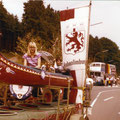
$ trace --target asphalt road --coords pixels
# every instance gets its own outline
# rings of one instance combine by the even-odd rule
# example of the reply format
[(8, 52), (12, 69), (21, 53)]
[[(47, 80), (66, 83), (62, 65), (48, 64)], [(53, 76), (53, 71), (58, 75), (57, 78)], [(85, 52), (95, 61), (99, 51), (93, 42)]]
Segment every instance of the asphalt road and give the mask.
[(114, 87), (106, 86), (108, 87), (104, 86), (94, 86), (92, 90), (91, 101), (91, 106), (88, 110), (88, 112), (89, 120), (120, 120), (120, 86), (112, 86)]

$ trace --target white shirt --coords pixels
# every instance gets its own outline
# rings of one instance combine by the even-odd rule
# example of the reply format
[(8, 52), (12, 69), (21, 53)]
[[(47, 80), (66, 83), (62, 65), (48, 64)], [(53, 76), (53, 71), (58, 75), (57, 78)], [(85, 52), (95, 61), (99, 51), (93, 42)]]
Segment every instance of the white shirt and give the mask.
[(87, 78), (86, 81), (87, 86), (88, 85), (93, 84), (93, 79), (91, 78)]

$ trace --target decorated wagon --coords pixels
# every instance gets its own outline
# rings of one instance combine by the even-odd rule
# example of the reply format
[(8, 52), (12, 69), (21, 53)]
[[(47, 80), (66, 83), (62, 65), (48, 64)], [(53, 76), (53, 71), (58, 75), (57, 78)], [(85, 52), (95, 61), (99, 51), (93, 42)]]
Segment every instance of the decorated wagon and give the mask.
[[(0, 119), (4, 120), (8, 120), (8, 115), (10, 120), (66, 120), (71, 119), (69, 120), (77, 119), (75, 120), (83, 119), (87, 119), (84, 109), (89, 106), (89, 101), (85, 101), (85, 90), (86, 70), (88, 55), (89, 31), (90, 5), (74, 9), (64, 10), (60, 12), (61, 32), (62, 44), (62, 51), (63, 63), (66, 68), (70, 70), (70, 75), (64, 75), (60, 73), (53, 73), (45, 71), (41, 69), (37, 69), (21, 65), (11, 61), (6, 58), (0, 54), (0, 82), (5, 84), (6, 88), (4, 90), (4, 94), (0, 98), (3, 103), (0, 107)], [(38, 88), (38, 95), (36, 98), (30, 97), (33, 86)], [(9, 91), (9, 87), (12, 94), (12, 96), (7, 94)], [(42, 89), (43, 93), (40, 93), (40, 89)], [(54, 98), (57, 93), (57, 99)], [(63, 97), (65, 94), (65, 98)]]

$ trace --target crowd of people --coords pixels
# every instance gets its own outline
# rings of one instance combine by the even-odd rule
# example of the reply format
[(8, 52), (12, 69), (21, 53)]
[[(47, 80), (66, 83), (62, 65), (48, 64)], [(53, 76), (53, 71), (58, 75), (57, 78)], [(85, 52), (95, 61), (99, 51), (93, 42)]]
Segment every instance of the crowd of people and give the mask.
[(112, 88), (113, 84), (117, 85), (117, 80), (118, 82), (117, 78), (116, 78), (113, 76), (107, 76), (105, 80), (104, 83), (105, 81), (104, 85), (105, 83), (105, 86), (111, 85)]

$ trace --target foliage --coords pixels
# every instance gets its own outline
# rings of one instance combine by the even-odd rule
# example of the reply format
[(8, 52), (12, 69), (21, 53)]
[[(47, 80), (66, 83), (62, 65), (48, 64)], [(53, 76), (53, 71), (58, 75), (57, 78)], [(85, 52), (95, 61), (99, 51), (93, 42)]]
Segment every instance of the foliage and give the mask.
[[(117, 45), (115, 44), (117, 43), (115, 43), (111, 40), (107, 38), (103, 37), (99, 39), (100, 38), (96, 37), (95, 38), (91, 36), (90, 35), (89, 50), (89, 58), (94, 58), (95, 56), (97, 61), (102, 61), (107, 62), (111, 60), (112, 58), (112, 60), (119, 56), (118, 54), (119, 52), (118, 53), (119, 50)], [(106, 52), (101, 52), (105, 50), (109, 50)], [(99, 53), (99, 55), (98, 56), (95, 54)], [(104, 57), (104, 61), (103, 58), (102, 57)]]
[(101, 44), (103, 48), (103, 49), (107, 49), (109, 51), (107, 52), (106, 52), (104, 56), (104, 60), (106, 63), (115, 64), (117, 68), (117, 72), (119, 73), (120, 72), (119, 67), (120, 69), (120, 52), (118, 46), (117, 47), (116, 43), (109, 39), (104, 37), (103, 36), (100, 40)]
[(6, 9), (4, 7), (1, 1), (0, 4), (0, 32), (2, 32), (2, 37), (0, 41), (0, 49), (3, 50), (12, 51), (16, 51), (23, 54), (24, 53), (26, 52), (27, 45), (30, 40), (32, 39), (37, 42), (37, 44), (38, 48), (46, 51), (51, 51), (51, 53), (53, 53), (55, 57), (59, 55), (61, 55), (60, 30), (59, 15), (59, 11), (56, 11), (49, 6), (51, 5), (49, 5), (45, 8), (43, 1), (38, 1), (30, 0), (26, 3), (24, 3), (24, 12), (22, 22), (19, 22), (17, 16), (14, 16), (8, 13)]
[(46, 9), (43, 3), (43, 1), (38, 1), (30, 0), (26, 3), (24, 3), (24, 10), (23, 19), (23, 23), (25, 34), (29, 32), (33, 31), (35, 37), (36, 36), (41, 36), (39, 37), (43, 40), (42, 42), (44, 46), (48, 49), (51, 48), (52, 45), (55, 41), (59, 34), (60, 29), (59, 24), (59, 12), (54, 11), (50, 6), (49, 4), (47, 8)]
[(106, 62), (112, 60), (114, 60), (115, 59), (117, 54), (118, 54), (118, 50), (119, 50), (117, 45), (115, 44), (117, 43), (115, 43), (111, 40), (107, 38), (103, 37), (100, 39), (101, 44), (103, 49), (108, 50), (108, 52), (107, 52), (105, 57), (104, 58), (104, 59)]
[[(90, 36), (89, 45), (89, 60), (90, 62), (95, 61), (103, 62), (116, 65), (117, 69), (117, 73), (120, 74), (120, 69), (119, 71), (120, 65), (120, 51), (117, 45), (116, 44), (116, 43), (109, 39), (104, 37), (100, 38), (100, 39), (97, 37), (94, 38), (93, 36)], [(105, 52), (102, 52), (106, 50), (109, 50)]]
[(6, 9), (4, 7), (1, 1), (0, 4), (0, 31), (2, 34), (2, 36), (0, 36), (0, 50), (5, 49), (8, 51), (14, 51), (14, 49), (16, 46), (16, 42), (17, 38), (20, 33), (21, 29), (20, 25), (21, 27), (21, 25), (18, 21), (18, 20), (17, 16), (14, 16), (8, 13)]
[(17, 45), (16, 49), (18, 52), (23, 54), (27, 52), (27, 47), (29, 42), (31, 41), (36, 43), (37, 45), (38, 50), (41, 50), (39, 49), (43, 48), (42, 43), (42, 41), (40, 37), (38, 36), (35, 37), (32, 32), (28, 33), (27, 32), (26, 36), (25, 36), (22, 38), (18, 37)]
[(58, 57), (62, 59), (62, 53), (61, 42), (61, 38), (62, 37), (58, 36), (52, 46), (50, 50), (49, 50), (52, 54), (54, 57), (54, 58), (58, 58)]
[[(16, 51), (23, 54), (27, 51), (27, 46), (30, 40), (31, 41), (35, 41), (37, 44), (38, 50), (44, 50), (50, 52), (55, 58), (60, 57), (62, 57), (61, 48), (60, 26), (59, 17), (59, 11), (55, 11), (49, 4), (46, 8), (44, 5), (44, 2), (41, 0), (42, 1), (32, 0), (27, 1), (29, 2), (24, 3), (24, 12), (22, 22), (19, 22), (17, 16), (14, 16), (7, 12), (2, 3), (1, 1), (0, 4), (0, 31), (2, 34), (2, 36), (0, 36), (0, 50), (3, 51), (3, 50), (10, 51)], [(90, 62), (95, 61), (99, 61), (114, 64), (117, 66), (117, 70), (120, 74), (119, 66), (120, 68), (120, 51), (117, 45), (111, 40), (107, 38), (103, 37), (102, 38), (94, 37), (90, 35), (89, 46), (89, 52), (88, 57)], [(101, 52), (105, 50), (109, 50), (106, 52)], [(108, 62), (111, 61), (112, 59), (112, 62)]]
[[(94, 60), (94, 58), (99, 56), (95, 56), (98, 52), (102, 51), (102, 47), (100, 42), (99, 41), (98, 37), (95, 37), (94, 39), (94, 37), (90, 35), (89, 46), (89, 60), (90, 58), (93, 62)], [(98, 46), (99, 46), (99, 47), (98, 48)]]

